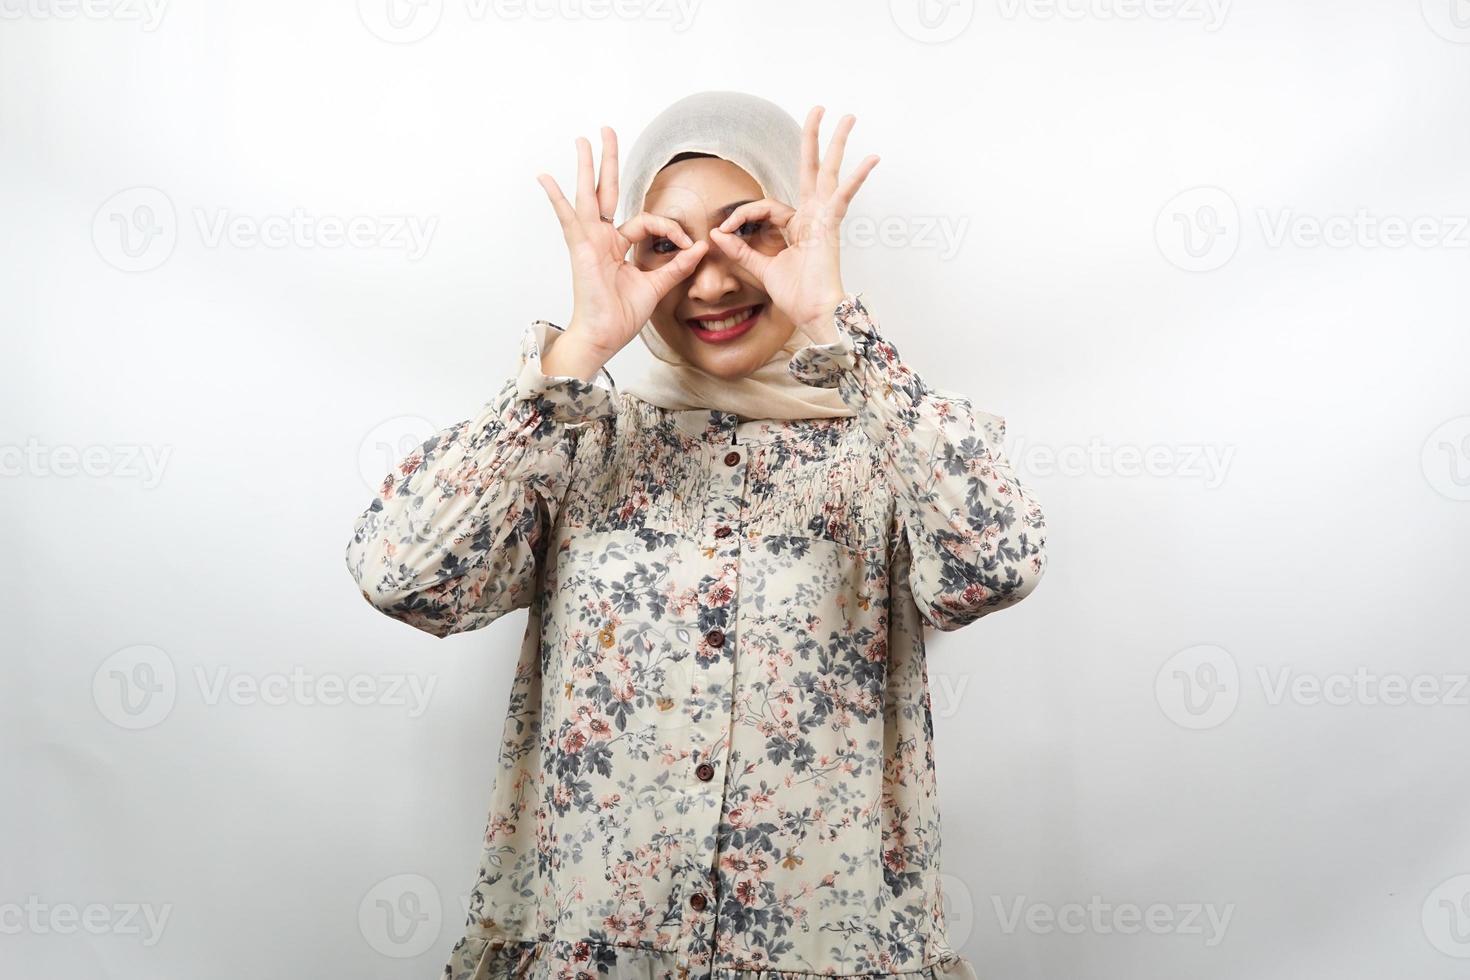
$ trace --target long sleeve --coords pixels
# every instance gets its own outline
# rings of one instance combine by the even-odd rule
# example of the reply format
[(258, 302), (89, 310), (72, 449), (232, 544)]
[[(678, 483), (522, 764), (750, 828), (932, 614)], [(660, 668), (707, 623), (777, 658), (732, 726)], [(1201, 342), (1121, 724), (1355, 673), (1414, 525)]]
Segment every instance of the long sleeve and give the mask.
[(848, 294), (833, 311), (838, 340), (827, 344), (808, 343), (793, 355), (789, 369), (796, 379), (818, 387), (836, 387), (880, 453), (900, 511), (903, 533), (911, 554), (908, 579), (915, 601), (925, 620), (940, 630), (956, 630), (988, 613), (1016, 603), (1032, 591), (1043, 574), (1045, 525), (1039, 501), (1016, 477), (1002, 449), (1005, 419), (975, 409), (967, 398), (934, 389), (900, 359), (897, 349), (884, 337), (858, 295)]
[(438, 637), (482, 628), (507, 612), (528, 606), (533, 596), (539, 556), (568, 487), (578, 429), (616, 413), (617, 392), (605, 369), (593, 381), (542, 374), (539, 358), (563, 329), (540, 319), (528, 327), (521, 341), (520, 366), (475, 416), (440, 431), (402, 459), (383, 479), (380, 490), (357, 520), (346, 549), (346, 563), (366, 600), (385, 614)]

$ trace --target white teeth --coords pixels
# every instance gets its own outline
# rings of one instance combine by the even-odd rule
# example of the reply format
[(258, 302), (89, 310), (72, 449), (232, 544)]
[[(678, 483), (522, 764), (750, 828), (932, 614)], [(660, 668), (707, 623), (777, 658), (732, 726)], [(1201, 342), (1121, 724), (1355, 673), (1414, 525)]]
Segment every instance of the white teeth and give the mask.
[(712, 331), (718, 331), (731, 328), (747, 319), (754, 307), (740, 311), (730, 317), (717, 321), (696, 321), (701, 329)]

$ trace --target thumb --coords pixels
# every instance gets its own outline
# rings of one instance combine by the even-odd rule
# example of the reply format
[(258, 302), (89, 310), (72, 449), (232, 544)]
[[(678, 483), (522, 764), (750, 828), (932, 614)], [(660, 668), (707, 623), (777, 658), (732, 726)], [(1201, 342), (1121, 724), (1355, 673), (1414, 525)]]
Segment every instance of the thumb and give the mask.
[(760, 282), (764, 283), (765, 272), (772, 258), (753, 249), (739, 236), (716, 228), (711, 230), (710, 235), (720, 249), (726, 253), (735, 263), (756, 277)]
[(682, 250), (671, 260), (660, 268), (644, 273), (645, 278), (654, 292), (657, 299), (661, 299), (680, 281), (689, 275), (706, 253), (708, 246), (706, 242), (700, 241)]

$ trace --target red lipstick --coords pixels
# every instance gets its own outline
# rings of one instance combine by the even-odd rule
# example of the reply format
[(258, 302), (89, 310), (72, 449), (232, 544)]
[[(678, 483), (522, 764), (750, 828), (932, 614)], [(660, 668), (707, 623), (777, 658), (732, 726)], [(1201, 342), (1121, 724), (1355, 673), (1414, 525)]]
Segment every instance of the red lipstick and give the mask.
[[(728, 342), (748, 331), (758, 319), (764, 308), (763, 303), (749, 306), (732, 308), (725, 311), (689, 318), (685, 321), (696, 337), (706, 342), (713, 343)], [(720, 323), (718, 328), (710, 328), (705, 324)], [(737, 322), (730, 322), (737, 317), (741, 317)]]

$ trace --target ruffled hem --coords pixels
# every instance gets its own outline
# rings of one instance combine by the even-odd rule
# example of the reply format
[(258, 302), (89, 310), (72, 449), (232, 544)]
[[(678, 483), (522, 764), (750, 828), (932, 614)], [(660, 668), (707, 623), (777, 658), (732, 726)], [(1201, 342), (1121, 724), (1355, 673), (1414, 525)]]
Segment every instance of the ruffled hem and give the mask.
[(911, 970), (857, 974), (834, 969), (830, 972), (796, 971), (773, 968), (716, 965), (711, 969), (691, 969), (677, 951), (586, 941), (564, 940), (504, 940), (465, 935), (457, 941), (442, 974), (443, 980), (574, 980), (579, 977), (600, 980), (835, 980), (979, 980), (968, 959), (954, 952), (929, 965)]
[(838, 388), (840, 376), (856, 368), (859, 354), (857, 337), (871, 337), (875, 329), (867, 315), (859, 294), (847, 294), (834, 310), (834, 325), (838, 339), (827, 343), (810, 342), (793, 353), (788, 364), (788, 373), (799, 381), (815, 387)]
[(581, 425), (616, 414), (618, 391), (611, 376), (603, 366), (591, 381), (571, 376), (545, 374), (541, 368), (541, 355), (565, 332), (564, 328), (545, 320), (537, 320), (527, 328), (521, 339), (521, 365), (516, 378), (517, 398), (524, 400), (536, 400), (549, 416), (559, 422)]

